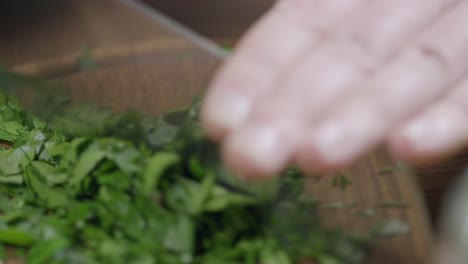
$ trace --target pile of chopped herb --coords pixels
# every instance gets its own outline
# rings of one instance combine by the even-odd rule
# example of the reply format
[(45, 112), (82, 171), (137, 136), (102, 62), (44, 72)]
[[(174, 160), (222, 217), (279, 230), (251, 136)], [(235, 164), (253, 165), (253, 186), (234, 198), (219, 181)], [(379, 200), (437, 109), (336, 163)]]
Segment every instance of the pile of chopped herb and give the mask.
[(324, 228), (317, 215), (317, 203), (303, 194), (303, 177), (299, 171), (292, 169), (268, 183), (256, 184), (245, 184), (225, 170), (218, 158), (217, 147), (206, 139), (197, 121), (198, 103), (186, 110), (170, 112), (158, 117), (145, 116), (136, 112), (114, 114), (108, 111), (91, 107), (69, 107), (58, 116), (41, 120), (22, 108), (14, 97), (0, 93), (0, 141), (9, 146), (0, 149), (0, 256), (4, 260), (11, 247), (21, 253), (25, 262), (33, 264), (52, 263), (72, 263), (199, 264), (292, 264), (307, 260), (322, 264), (359, 263), (365, 258), (373, 236), (353, 236), (340, 231)]

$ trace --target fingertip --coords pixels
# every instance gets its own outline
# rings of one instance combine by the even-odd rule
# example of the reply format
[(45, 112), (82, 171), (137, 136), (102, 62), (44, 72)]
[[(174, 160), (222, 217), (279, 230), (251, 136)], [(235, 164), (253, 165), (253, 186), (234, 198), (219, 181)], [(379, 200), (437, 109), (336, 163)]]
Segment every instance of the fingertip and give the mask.
[(265, 168), (259, 168), (257, 164), (253, 163), (250, 159), (241, 153), (236, 153), (231, 150), (224, 150), (222, 155), (224, 161), (227, 168), (234, 173), (234, 175), (242, 180), (247, 181), (254, 181), (256, 182), (266, 180), (273, 174), (269, 173)]
[(459, 110), (454, 109), (453, 105), (445, 102), (422, 113), (416, 118), (404, 125), (401, 130), (390, 136), (388, 143), (389, 150), (394, 156), (416, 165), (432, 162), (443, 159), (451, 155), (465, 145), (468, 137), (468, 129), (463, 125), (465, 117)]
[(219, 125), (212, 116), (211, 112), (212, 110), (204, 104), (202, 107), (200, 114), (200, 122), (207, 136), (212, 140), (216, 142), (221, 142), (224, 137), (225, 137), (227, 133), (226, 129)]
[(397, 135), (392, 136), (389, 140), (387, 144), (388, 151), (389, 151), (391, 155), (403, 161), (408, 162), (412, 161), (417, 154), (414, 149), (410, 141), (405, 136), (401, 134), (397, 134)]
[(310, 174), (315, 174), (318, 172), (322, 174), (325, 173), (333, 173), (344, 168), (350, 164), (352, 160), (340, 157), (323, 149), (312, 141), (310, 141), (301, 145), (301, 147), (294, 159), (297, 164), (305, 173)]
[(246, 179), (253, 180), (263, 180), (279, 173), (288, 166), (293, 148), (292, 143), (284, 138), (281, 132), (273, 127), (263, 126), (256, 126), (254, 125), (228, 136), (223, 145), (223, 158), (227, 166)]
[(208, 135), (215, 140), (222, 140), (228, 133), (240, 128), (249, 115), (252, 104), (252, 99), (247, 94), (243, 94), (240, 90), (233, 87), (213, 87), (211, 93), (205, 99), (202, 109), (200, 118), (203, 126), (206, 130)]
[(418, 143), (413, 142), (407, 135), (403, 134), (397, 134), (390, 138), (387, 144), (387, 148), (389, 152), (394, 158), (417, 167), (424, 167), (428, 166), (433, 165), (443, 159), (451, 155), (453, 151), (437, 151), (421, 148), (423, 147), (418, 146)]
[(331, 117), (324, 123), (312, 129), (307, 139), (306, 137), (302, 146), (302, 151), (298, 154), (304, 159), (300, 162), (305, 166), (309, 163), (322, 171), (331, 171), (344, 168), (353, 162), (368, 149), (370, 136), (363, 135), (368, 131), (362, 129), (367, 124), (359, 119), (347, 117), (347, 114), (340, 117)]

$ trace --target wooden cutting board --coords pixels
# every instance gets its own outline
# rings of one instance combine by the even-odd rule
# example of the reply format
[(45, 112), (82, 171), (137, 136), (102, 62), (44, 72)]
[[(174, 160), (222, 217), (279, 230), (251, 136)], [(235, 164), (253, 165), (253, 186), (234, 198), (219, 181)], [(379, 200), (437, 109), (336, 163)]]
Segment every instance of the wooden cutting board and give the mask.
[[(29, 10), (34, 14), (2, 24), (0, 28), (0, 62), (18, 72), (62, 80), (74, 88), (76, 98), (92, 98), (109, 103), (117, 110), (132, 108), (151, 114), (156, 114), (170, 107), (189, 105), (192, 97), (203, 91), (223, 57), (223, 51), (206, 40), (178, 26), (171, 25), (166, 18), (138, 3), (128, 0), (107, 0), (85, 1), (78, 0), (60, 1), (49, 0), (50, 6), (41, 12)], [(355, 203), (356, 207), (341, 209), (324, 209), (322, 215), (329, 225), (342, 225), (350, 229), (368, 230), (373, 224), (383, 219), (400, 219), (410, 224), (411, 229), (408, 234), (383, 241), (375, 251), (368, 263), (409, 263), (413, 264), (426, 263), (432, 246), (433, 238), (425, 203), (419, 186), (414, 177), (404, 170), (398, 169), (396, 163), (382, 151), (377, 151), (343, 173), (351, 179), (354, 184), (345, 190), (331, 187), (331, 178), (324, 178), (318, 182), (312, 178), (308, 187), (315, 196), (327, 203)], [(91, 71), (80, 71), (78, 60), (85, 46), (98, 68)], [(381, 208), (382, 203), (404, 202), (410, 208)], [(375, 208), (376, 214), (371, 217), (355, 216), (361, 209)], [(392, 171), (378, 172), (386, 167), (393, 167)]]

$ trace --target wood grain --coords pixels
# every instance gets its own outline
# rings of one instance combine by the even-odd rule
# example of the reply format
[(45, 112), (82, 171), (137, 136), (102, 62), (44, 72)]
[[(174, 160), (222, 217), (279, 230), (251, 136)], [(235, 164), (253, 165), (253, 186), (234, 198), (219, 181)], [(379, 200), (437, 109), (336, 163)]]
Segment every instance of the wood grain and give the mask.
[[(176, 34), (162, 27), (153, 27), (154, 20), (140, 14), (138, 10), (128, 10), (128, 6), (124, 4), (109, 4), (110, 0), (82, 1), (72, 1), (48, 0), (34, 9), (25, 11), (28, 16), (21, 19), (6, 20), (9, 16), (3, 18), (0, 28), (0, 64), (8, 66), (26, 65), (29, 63), (42, 62), (67, 56), (72, 56), (82, 53), (84, 49), (98, 50), (107, 47), (141, 45), (150, 41), (161, 40), (160, 45), (164, 45), (164, 39), (172, 37), (174, 47), (165, 47), (166, 50), (176, 49), (187, 40), (180, 38), (173, 38)], [(0, 2), (0, 10), (10, 13), (4, 8)]]
[(153, 54), (154, 61), (144, 62), (127, 63), (90, 72), (76, 73), (61, 78), (71, 87), (75, 99), (88, 101), (90, 99), (108, 105), (117, 111), (135, 109), (148, 114), (157, 114), (170, 108), (188, 106), (194, 97), (200, 94), (207, 85), (213, 72), (218, 64), (217, 60), (197, 50), (188, 50), (172, 53)]
[[(342, 173), (351, 179), (353, 184), (345, 190), (338, 188), (331, 188), (331, 176), (316, 183), (310, 183), (310, 191), (319, 195), (323, 202), (330, 203), (341, 201), (347, 203), (356, 202), (356, 206), (351, 208), (334, 210), (324, 210), (324, 219), (329, 225), (336, 226), (353, 227), (353, 229), (365, 231), (380, 221), (389, 219), (402, 220), (410, 224), (411, 228), (410, 235), (400, 236), (383, 241), (368, 263), (427, 263), (433, 239), (431, 228), (426, 213), (424, 198), (415, 177), (405, 170), (400, 168), (383, 150), (379, 150), (359, 162), (351, 168)], [(386, 209), (383, 205), (390, 203), (401, 203), (410, 206), (406, 208), (390, 207)], [(359, 216), (359, 213), (367, 209), (375, 210), (375, 215), (368, 217)], [(391, 172), (381, 172), (391, 169)]]
[[(91, 50), (87, 50), (88, 54), (93, 61), (98, 63), (97, 67), (102, 68), (118, 64), (121, 62), (128, 63), (132, 60), (138, 61), (151, 59), (151, 54), (156, 53), (161, 50), (174, 52), (181, 51), (192, 46), (190, 42), (180, 39), (159, 37), (153, 39), (145, 40), (135, 43), (123, 44), (112, 46), (98, 47)], [(80, 67), (78, 60), (83, 57), (83, 52), (79, 51), (66, 54), (60, 57), (45, 59), (37, 61), (33, 61), (26, 63), (13, 65), (11, 69), (19, 73), (27, 75), (31, 75), (52, 77), (75, 73), (80, 71)]]
[[(203, 91), (221, 60), (193, 43), (187, 45), (188, 41), (134, 9), (116, 0), (82, 1), (71, 0), (61, 6), (61, 13), (49, 19), (42, 18), (40, 26), (33, 28), (21, 28), (24, 32), (15, 32), (9, 35), (0, 35), (6, 41), (0, 43), (0, 57), (12, 68), (20, 71), (39, 74), (59, 79), (72, 87), (76, 98), (89, 98), (108, 103), (117, 110), (132, 108), (152, 114), (158, 113), (170, 107), (186, 105), (190, 102), (193, 96)], [(329, 225), (341, 225), (351, 229), (369, 229), (371, 224), (383, 219), (396, 218), (406, 221), (411, 224), (413, 230), (407, 235), (383, 241), (368, 263), (425, 263), (433, 241), (424, 201), (415, 178), (403, 171), (382, 175), (376, 172), (380, 168), (395, 164), (384, 152), (377, 152), (344, 173), (355, 182), (346, 192), (332, 188), (328, 179), (309, 184), (309, 189), (318, 198), (326, 202), (346, 201), (356, 201), (360, 207), (351, 209), (323, 211), (323, 216)], [(80, 73), (72, 61), (79, 54), (83, 41), (89, 47), (92, 54), (96, 54), (97, 70)], [(377, 209), (377, 214), (371, 218), (359, 218), (354, 215), (361, 208), (373, 207), (381, 203), (398, 200), (411, 204), (411, 209)], [(48, 37), (42, 38), (45, 33)]]

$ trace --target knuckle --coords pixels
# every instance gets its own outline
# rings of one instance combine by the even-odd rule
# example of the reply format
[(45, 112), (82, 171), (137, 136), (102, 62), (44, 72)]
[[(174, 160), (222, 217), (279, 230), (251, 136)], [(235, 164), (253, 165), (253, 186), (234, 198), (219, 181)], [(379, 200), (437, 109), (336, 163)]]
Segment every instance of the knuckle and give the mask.
[(451, 61), (450, 56), (448, 56), (444, 50), (444, 49), (433, 43), (427, 42), (423, 42), (415, 49), (421, 54), (423, 58), (430, 60), (436, 63), (443, 68), (450, 68), (452, 63), (449, 61)]

